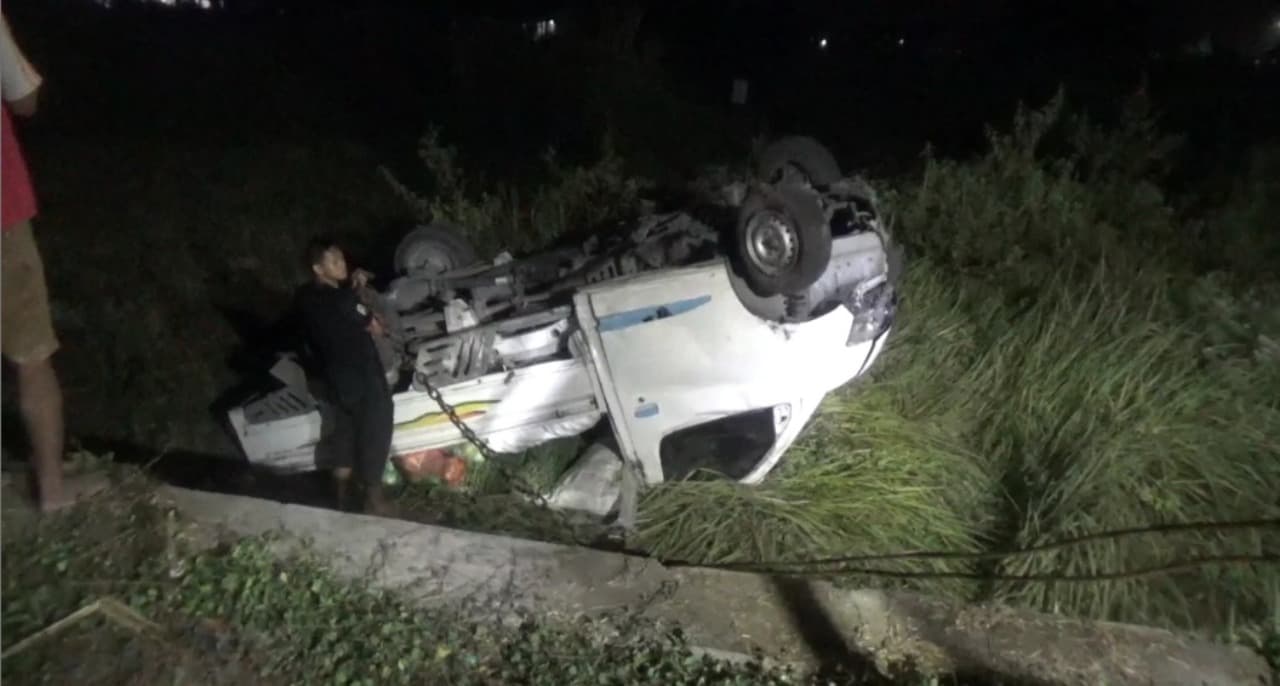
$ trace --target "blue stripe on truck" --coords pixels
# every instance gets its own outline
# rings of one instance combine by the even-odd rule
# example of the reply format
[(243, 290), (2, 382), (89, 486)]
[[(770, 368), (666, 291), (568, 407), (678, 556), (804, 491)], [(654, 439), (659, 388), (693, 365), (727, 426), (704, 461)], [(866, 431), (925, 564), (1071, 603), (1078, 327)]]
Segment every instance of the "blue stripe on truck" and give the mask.
[(599, 318), (597, 327), (600, 332), (618, 331), (645, 323), (683, 314), (707, 304), (711, 299), (710, 294), (660, 305), (644, 307), (612, 314)]

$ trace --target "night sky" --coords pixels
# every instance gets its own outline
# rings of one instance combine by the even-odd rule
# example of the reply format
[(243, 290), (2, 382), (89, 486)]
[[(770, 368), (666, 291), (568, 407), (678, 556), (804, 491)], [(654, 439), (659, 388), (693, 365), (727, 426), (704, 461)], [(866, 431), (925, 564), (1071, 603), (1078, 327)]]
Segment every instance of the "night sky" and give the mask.
[[(1275, 129), (1267, 94), (1280, 40), (1280, 0), (1088, 0), (1074, 3), (1039, 0), (731, 0), (683, 2), (679, 0), (434, 0), (8, 0), (5, 11), (32, 53), (80, 103), (95, 103), (92, 110), (53, 107), (38, 129), (123, 131), (162, 122), (169, 130), (267, 132), (271, 135), (300, 135), (302, 122), (327, 135), (352, 135), (362, 140), (393, 134), (388, 150), (400, 149), (432, 121), (476, 149), (478, 140), (504, 155), (524, 147), (588, 148), (598, 136), (586, 83), (604, 72), (575, 47), (617, 28), (612, 19), (634, 11), (642, 19), (630, 45), (614, 47), (644, 61), (677, 96), (700, 107), (726, 108), (733, 79), (749, 79), (751, 114), (771, 128), (822, 132), (836, 149), (861, 150), (869, 139), (917, 151), (924, 140), (959, 151), (982, 143), (982, 126), (1009, 117), (1017, 103), (1042, 104), (1061, 86), (1075, 107), (1105, 113), (1145, 83), (1173, 128), (1192, 130), (1214, 145), (1246, 126)], [(519, 27), (554, 17), (562, 30), (546, 49), (530, 51)], [(652, 125), (654, 138), (690, 118), (672, 108), (665, 124), (648, 112), (633, 124)], [(109, 63), (126, 64), (129, 79), (148, 84), (125, 95), (104, 80), (121, 78), (118, 66), (98, 74)], [(116, 9), (84, 23), (65, 8), (96, 4)], [(209, 5), (216, 11), (166, 12), (160, 4)], [(182, 113), (141, 118), (124, 110)], [(237, 103), (236, 92), (254, 93), (252, 103)], [(191, 80), (182, 65), (201, 71), (206, 77)], [(238, 114), (246, 104), (256, 113), (251, 122)]]
[[(808, 28), (817, 32), (823, 28), (862, 37), (893, 29), (967, 42), (971, 49), (994, 45), (1043, 48), (1045, 39), (1060, 45), (1116, 44), (1139, 49), (1171, 49), (1209, 35), (1221, 47), (1253, 53), (1280, 43), (1280, 3), (1275, 0), (1100, 0), (1077, 2), (1034, 0), (975, 0), (959, 3), (949, 0), (801, 0), (795, 3), (776, 0), (730, 0), (688, 3), (671, 0), (654, 0), (643, 4), (666, 25), (684, 22), (700, 26), (710, 22), (727, 25), (765, 21), (778, 30)], [(535, 2), (493, 2), (461, 5), (474, 12), (483, 8), (499, 13), (528, 13), (611, 3)]]

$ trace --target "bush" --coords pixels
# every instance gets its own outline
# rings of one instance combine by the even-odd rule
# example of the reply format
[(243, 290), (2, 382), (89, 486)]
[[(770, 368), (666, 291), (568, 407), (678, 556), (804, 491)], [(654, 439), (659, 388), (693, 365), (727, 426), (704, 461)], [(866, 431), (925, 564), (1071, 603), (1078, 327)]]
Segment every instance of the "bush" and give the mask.
[(1102, 131), (1082, 119), (1064, 117), (1064, 97), (1060, 94), (1039, 110), (1018, 109), (1010, 133), (988, 130), (990, 152), (973, 162), (938, 160), (927, 151), (921, 181), (905, 185), (897, 208), (901, 214), (896, 236), (909, 247), (962, 272), (998, 281), (1003, 290), (1015, 293), (1042, 283), (1045, 268), (1058, 272), (1071, 267), (1077, 277), (1102, 260), (1140, 276), (1155, 258), (1169, 255), (1183, 237), (1160, 187), (1174, 142), (1155, 136), (1140, 107), (1129, 107), (1122, 128)]
[(1207, 199), (1218, 203), (1209, 206), (1205, 216), (1192, 224), (1198, 235), (1198, 266), (1204, 270), (1225, 270), (1236, 287), (1266, 281), (1274, 282), (1276, 277), (1275, 265), (1280, 264), (1280, 204), (1280, 144), (1254, 147), (1248, 158), (1244, 173), (1235, 174), (1229, 180), (1223, 197)]
[(438, 131), (433, 129), (420, 140), (419, 154), (433, 182), (433, 188), (426, 194), (412, 190), (384, 166), (383, 175), (397, 195), (405, 202), (416, 221), (425, 224), (437, 218), (447, 220), (463, 229), (482, 255), (494, 255), (504, 250), (519, 253), (542, 247), (557, 239), (635, 217), (640, 211), (641, 193), (649, 184), (627, 174), (608, 137), (603, 141), (600, 158), (593, 165), (566, 167), (559, 163), (554, 150), (548, 150), (543, 157), (546, 181), (523, 193), (519, 187), (469, 178), (458, 162), (456, 149), (440, 144)]

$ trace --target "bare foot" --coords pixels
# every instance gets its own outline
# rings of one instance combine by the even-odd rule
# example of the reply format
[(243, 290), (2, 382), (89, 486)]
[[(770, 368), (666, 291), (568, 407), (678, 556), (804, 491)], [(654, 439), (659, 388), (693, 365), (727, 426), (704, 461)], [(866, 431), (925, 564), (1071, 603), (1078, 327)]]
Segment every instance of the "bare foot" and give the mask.
[(365, 512), (367, 514), (391, 518), (396, 516), (396, 510), (386, 496), (381, 485), (369, 487), (366, 493)]
[(351, 511), (351, 469), (337, 469), (334, 473), (334, 479), (335, 493), (337, 509), (342, 512), (347, 512)]
[(64, 477), (61, 489), (55, 493), (41, 493), (39, 500), (39, 510), (46, 514), (53, 513), (70, 507), (103, 491), (109, 485), (104, 474), (85, 474), (68, 477)]

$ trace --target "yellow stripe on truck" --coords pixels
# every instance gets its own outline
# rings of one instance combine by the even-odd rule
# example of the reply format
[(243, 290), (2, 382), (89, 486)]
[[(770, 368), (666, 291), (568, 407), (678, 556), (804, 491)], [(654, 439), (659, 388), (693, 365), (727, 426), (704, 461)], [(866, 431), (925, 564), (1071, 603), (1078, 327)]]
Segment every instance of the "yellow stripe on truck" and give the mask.
[[(435, 411), (423, 414), (417, 417), (395, 425), (395, 430), (414, 430), (427, 428), (448, 422), (448, 415), (441, 411)], [(494, 404), (493, 402), (472, 402), (459, 405), (454, 408), (460, 418), (464, 421), (479, 416), (486, 414), (488, 408)]]

